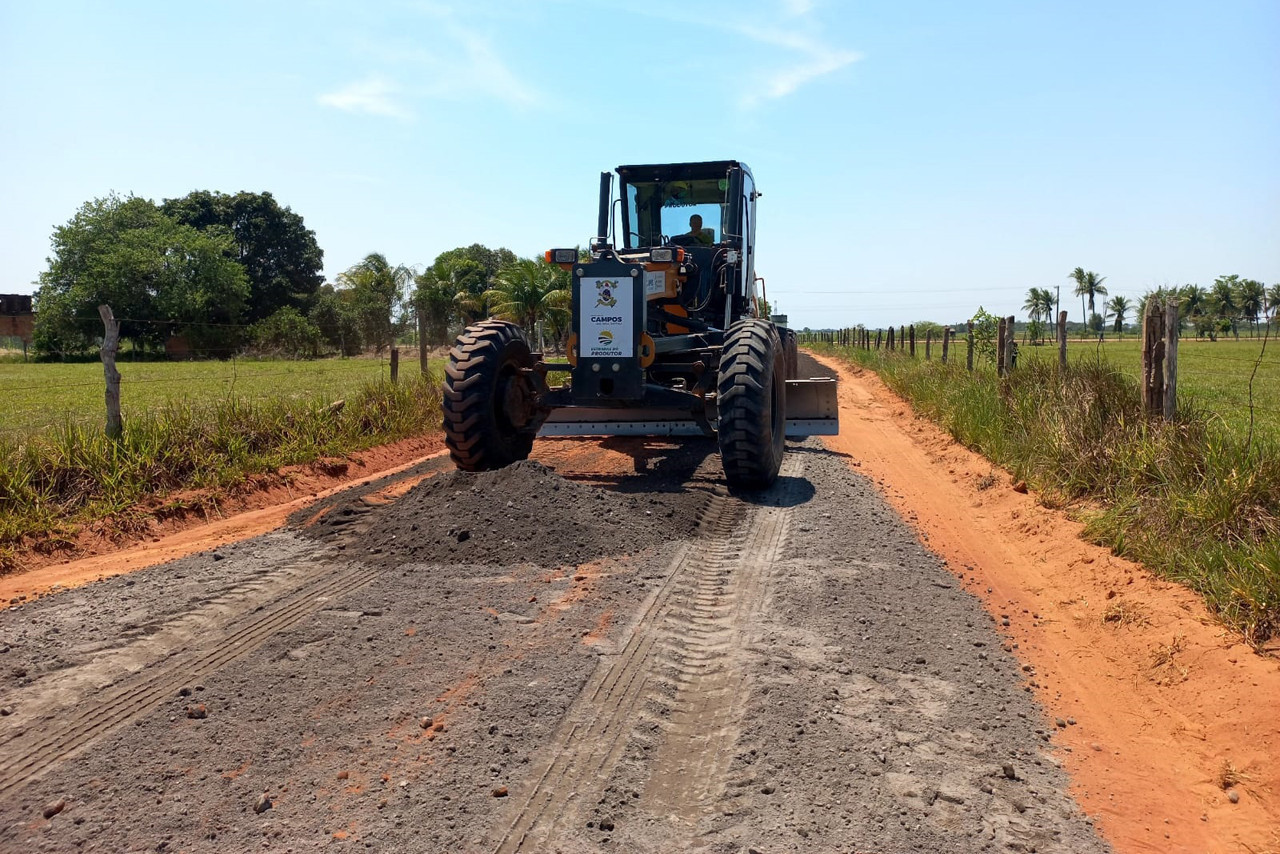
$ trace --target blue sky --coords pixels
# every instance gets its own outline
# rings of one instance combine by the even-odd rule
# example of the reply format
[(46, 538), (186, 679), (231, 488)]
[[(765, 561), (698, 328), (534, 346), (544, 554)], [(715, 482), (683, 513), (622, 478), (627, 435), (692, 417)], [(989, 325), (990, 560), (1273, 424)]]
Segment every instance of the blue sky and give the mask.
[(594, 228), (598, 173), (622, 163), (738, 158), (752, 165), (760, 190), (758, 269), (772, 298), (798, 327), (964, 319), (978, 306), (1019, 316), (1027, 288), (1063, 285), (1076, 265), (1105, 275), (1112, 292), (1135, 296), (1156, 285), (1211, 281), (1227, 273), (1280, 283), (1280, 2), (824, 2), (820, 0), (593, 2), (578, 0), (407, 2), (40, 3), (0, 1), (0, 292), (30, 292), (48, 254), (50, 233), (86, 200), (115, 190), (160, 200), (196, 189), (270, 191), (316, 230), (330, 279), (374, 250), (396, 263), (426, 265), (445, 248), (479, 242), (530, 255), (549, 247), (585, 243)]

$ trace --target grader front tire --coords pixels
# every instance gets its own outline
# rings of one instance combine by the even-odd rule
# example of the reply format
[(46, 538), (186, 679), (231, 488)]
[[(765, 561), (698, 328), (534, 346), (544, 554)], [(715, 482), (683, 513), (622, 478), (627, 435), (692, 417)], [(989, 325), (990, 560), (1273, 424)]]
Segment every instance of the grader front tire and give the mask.
[(444, 418), (445, 443), (457, 467), (465, 472), (498, 469), (529, 456), (536, 430), (532, 427), (534, 388), (524, 369), (532, 367), (534, 362), (528, 340), (522, 330), (514, 324), (489, 320), (467, 327), (454, 344), (446, 366), (442, 405)]
[(782, 344), (772, 324), (749, 318), (739, 322), (729, 329), (721, 356), (718, 383), (718, 403), (719, 415), (718, 438), (726, 479), (732, 488), (751, 490), (766, 488), (774, 482), (780, 469), (785, 446), (785, 357)]

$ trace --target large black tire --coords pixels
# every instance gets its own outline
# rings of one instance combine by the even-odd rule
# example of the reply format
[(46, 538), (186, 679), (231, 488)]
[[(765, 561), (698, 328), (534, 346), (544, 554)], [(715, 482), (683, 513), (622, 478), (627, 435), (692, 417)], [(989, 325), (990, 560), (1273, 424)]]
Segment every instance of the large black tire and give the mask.
[(534, 365), (528, 340), (518, 325), (490, 319), (467, 327), (457, 339), (449, 355), (443, 388), (443, 405), (445, 441), (454, 462), (460, 470), (476, 471), (497, 469), (528, 457), (536, 432), (533, 406), (535, 391), (532, 380), (520, 370)]
[(778, 331), (781, 338), (784, 354), (785, 376), (787, 380), (797, 379), (799, 374), (798, 347), (798, 341), (795, 331), (779, 327)]
[(779, 472), (785, 447), (785, 362), (782, 344), (773, 325), (763, 320), (747, 319), (730, 326), (721, 355), (717, 388), (719, 417), (718, 440), (726, 479), (731, 487), (739, 489), (763, 489), (773, 483)]

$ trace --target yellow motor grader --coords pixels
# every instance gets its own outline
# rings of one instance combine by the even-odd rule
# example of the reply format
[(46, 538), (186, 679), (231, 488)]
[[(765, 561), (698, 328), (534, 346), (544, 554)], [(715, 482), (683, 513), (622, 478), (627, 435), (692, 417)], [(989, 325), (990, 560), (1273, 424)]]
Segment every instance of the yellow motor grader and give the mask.
[[(716, 436), (729, 486), (742, 489), (765, 488), (777, 478), (787, 438), (838, 433), (836, 382), (830, 378), (799, 379), (797, 341), (793, 331), (760, 313), (755, 266), (756, 203), (761, 194), (746, 163), (730, 161), (621, 166), (614, 172), (601, 175), (598, 226), (586, 254), (572, 248), (548, 250), (545, 259), (571, 273), (571, 326), (565, 363), (551, 363), (533, 349), (524, 330), (508, 321), (488, 320), (466, 327), (451, 350), (444, 385), (444, 429), (450, 454), (460, 470), (496, 469), (529, 456), (535, 436), (587, 435)], [(569, 383), (553, 386), (547, 383), (550, 372), (569, 372)]]

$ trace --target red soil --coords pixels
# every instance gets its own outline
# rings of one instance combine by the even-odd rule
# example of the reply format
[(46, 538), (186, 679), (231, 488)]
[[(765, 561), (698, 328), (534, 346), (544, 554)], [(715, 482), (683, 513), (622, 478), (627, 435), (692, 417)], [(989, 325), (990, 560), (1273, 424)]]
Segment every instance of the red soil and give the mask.
[[(241, 488), (227, 494), (195, 493), (167, 496), (129, 514), (140, 521), (128, 532), (111, 520), (90, 525), (56, 551), (39, 550), (30, 545), (21, 555), (21, 571), (0, 577), (0, 604), (16, 597), (37, 595), (55, 586), (74, 587), (96, 579), (125, 573), (262, 534), (279, 527), (291, 513), (311, 502), (345, 488), (395, 473), (443, 452), (443, 438), (438, 433), (356, 452), (343, 459), (329, 459), (303, 466), (288, 467), (272, 474), (254, 477)], [(199, 509), (172, 513), (159, 509), (179, 501)], [(396, 484), (384, 491), (387, 500), (393, 499), (411, 486)]]
[[(1081, 539), (1082, 525), (1014, 489), (1009, 475), (960, 445), (933, 423), (918, 417), (872, 373), (826, 362), (839, 375), (841, 432), (827, 443), (878, 484), (887, 498), (1003, 625), (1009, 646), (1029, 668), (1028, 682), (1045, 708), (1059, 753), (1073, 780), (1073, 794), (1118, 852), (1280, 852), (1280, 663), (1272, 653), (1258, 654), (1213, 620), (1199, 596)], [(1058, 729), (1055, 718), (1078, 722)], [(981, 479), (996, 471), (995, 486)]]

